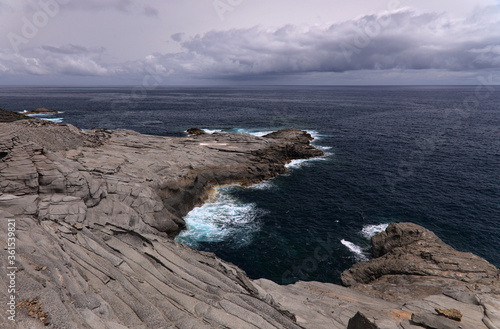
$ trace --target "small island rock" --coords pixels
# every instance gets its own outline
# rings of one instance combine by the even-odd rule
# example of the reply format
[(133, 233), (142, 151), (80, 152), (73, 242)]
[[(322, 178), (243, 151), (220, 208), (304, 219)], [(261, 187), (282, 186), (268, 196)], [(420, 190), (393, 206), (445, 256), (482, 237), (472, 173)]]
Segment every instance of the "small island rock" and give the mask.
[(187, 130), (187, 134), (190, 135), (200, 135), (207, 134), (204, 130), (197, 128), (191, 128)]

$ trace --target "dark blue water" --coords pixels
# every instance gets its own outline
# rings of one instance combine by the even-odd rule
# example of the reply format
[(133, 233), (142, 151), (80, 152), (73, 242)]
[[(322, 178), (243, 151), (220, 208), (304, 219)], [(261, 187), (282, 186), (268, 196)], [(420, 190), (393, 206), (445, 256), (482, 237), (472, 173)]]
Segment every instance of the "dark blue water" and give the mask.
[(446, 242), (459, 250), (473, 252), (500, 267), (500, 92), (478, 87), (275, 87), (229, 88), (165, 88), (140, 92), (131, 88), (0, 88), (0, 108), (17, 111), (42, 107), (63, 111), (58, 117), (81, 128), (103, 127), (133, 129), (142, 133), (179, 136), (189, 127), (258, 132), (290, 127), (312, 131), (318, 139), (314, 142), (328, 153), (324, 158), (293, 166), (287, 175), (276, 178), (266, 185), (248, 189), (235, 187), (223, 189), (217, 202), (195, 211), (189, 215), (194, 234), (180, 239), (201, 249), (215, 252), (219, 256), (240, 266), (253, 278), (266, 277), (282, 284), (304, 279), (339, 283), (339, 274), (358, 260), (368, 257), (369, 233), (391, 222), (411, 221), (431, 229)]

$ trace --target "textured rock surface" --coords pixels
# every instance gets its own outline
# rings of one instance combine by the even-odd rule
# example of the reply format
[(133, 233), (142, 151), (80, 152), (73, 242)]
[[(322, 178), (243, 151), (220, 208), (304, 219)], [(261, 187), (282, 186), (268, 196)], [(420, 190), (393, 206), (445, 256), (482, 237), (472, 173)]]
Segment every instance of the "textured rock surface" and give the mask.
[[(286, 153), (299, 140), (308, 141), (295, 150), (304, 149), (303, 157), (322, 155), (321, 151), (309, 147), (309, 137), (303, 138), (304, 132), (288, 130), (289, 140), (259, 137), (242, 134), (220, 134), (178, 138), (171, 138), (141, 135), (131, 131), (82, 131), (70, 125), (57, 125), (33, 119), (0, 124), (0, 236), (7, 237), (9, 220), (16, 225), (16, 300), (19, 304), (16, 327), (7, 319), (8, 313), (0, 312), (0, 328), (41, 328), (82, 328), (299, 328), (292, 314), (281, 309), (255, 286), (240, 269), (219, 259), (212, 254), (200, 252), (174, 242), (170, 237), (185, 226), (182, 218), (192, 207), (205, 201), (214, 185), (238, 182), (247, 184), (275, 176), (285, 171), (284, 164), (294, 157)], [(0, 276), (7, 276), (7, 257), (0, 259)], [(7, 281), (2, 279), (1, 300), (7, 301)], [(0, 248), (7, 249), (7, 240), (1, 238)]]
[[(284, 287), (265, 279), (250, 281), (242, 270), (208, 253), (200, 252), (175, 242), (170, 238), (185, 226), (182, 218), (192, 207), (205, 201), (214, 186), (234, 182), (248, 184), (272, 177), (285, 171), (284, 164), (292, 158), (318, 156), (322, 153), (310, 146), (311, 135), (295, 130), (284, 130), (262, 137), (239, 134), (204, 134), (182, 138), (146, 136), (131, 131), (81, 130), (69, 125), (58, 125), (0, 111), (0, 129), (0, 236), (8, 237), (8, 221), (16, 226), (16, 301), (18, 305), (15, 325), (7, 319), (8, 313), (0, 312), (0, 328), (197, 328), (355, 328), (360, 327), (417, 329), (422, 327), (500, 329), (500, 300), (498, 296), (498, 270), (485, 261), (471, 254), (457, 252), (443, 243), (430, 231), (412, 224), (395, 224), (373, 239), (375, 259), (356, 265), (341, 277), (350, 288), (325, 283), (303, 281)], [(463, 315), (460, 323), (438, 315), (436, 309), (458, 309)], [(0, 300), (7, 301), (9, 280), (1, 279)], [(7, 279), (7, 253), (0, 260), (0, 276)], [(0, 238), (0, 249), (8, 250), (7, 238)]]
[(298, 282), (292, 285), (282, 286), (268, 280), (260, 279), (253, 282), (265, 291), (283, 308), (295, 314), (298, 324), (306, 328), (315, 329), (320, 328), (343, 329), (347, 328), (350, 321), (358, 312), (362, 312), (365, 316), (371, 317), (369, 321), (374, 323), (381, 328), (398, 328), (398, 323), (405, 319), (410, 319), (412, 313), (401, 310), (401, 305), (368, 296), (355, 290), (332, 284), (316, 282)]
[[(253, 281), (264, 290), (283, 308), (295, 314), (298, 324), (306, 328), (402, 328), (407, 329), (430, 328), (458, 328), (493, 329), (500, 328), (500, 296), (498, 292), (499, 270), (484, 260), (471, 254), (458, 252), (445, 244), (433, 233), (420, 226), (409, 223), (390, 224), (385, 232), (381, 233), (373, 238), (374, 252), (380, 256), (369, 261), (356, 264), (349, 270), (344, 272), (342, 278), (349, 288), (318, 282), (299, 282), (292, 285), (282, 286), (264, 279)], [(437, 309), (449, 310), (454, 309), (463, 314), (460, 322), (452, 320), (438, 314)]]
[(459, 252), (444, 243), (432, 232), (420, 226), (410, 223), (393, 223), (383, 232), (372, 238), (373, 252), (376, 258), (368, 262), (358, 263), (341, 275), (343, 284), (377, 297), (389, 300), (404, 300), (422, 298), (432, 295), (444, 293), (450, 295), (491, 293), (500, 294), (499, 270), (483, 259), (470, 253)]
[(442, 315), (450, 319), (460, 322), (463, 316), (461, 312), (459, 310), (455, 309), (445, 309), (435, 308), (435, 311), (440, 315)]

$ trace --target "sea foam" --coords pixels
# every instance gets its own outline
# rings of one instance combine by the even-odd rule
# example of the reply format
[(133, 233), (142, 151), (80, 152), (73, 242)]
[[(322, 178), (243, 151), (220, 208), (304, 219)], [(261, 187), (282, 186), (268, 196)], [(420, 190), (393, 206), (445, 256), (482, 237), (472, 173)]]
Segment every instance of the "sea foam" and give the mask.
[(259, 230), (258, 217), (264, 212), (257, 208), (255, 204), (251, 203), (244, 203), (229, 194), (230, 189), (235, 186), (225, 186), (217, 189), (217, 194), (214, 200), (194, 209), (187, 214), (184, 218), (187, 228), (176, 237), (176, 241), (181, 242), (196, 248), (200, 242), (221, 242), (229, 240), (232, 242), (231, 247), (236, 249), (243, 246), (250, 244), (252, 240), (252, 234)]
[[(189, 212), (184, 218), (186, 222), (187, 230), (182, 232), (177, 236), (176, 241), (192, 246), (190, 247), (198, 248), (200, 242), (217, 242), (230, 241), (234, 244), (230, 246), (235, 249), (250, 244), (252, 240), (252, 234), (259, 230), (258, 217), (263, 214), (262, 210), (258, 209), (256, 205), (251, 203), (243, 203), (234, 197), (230, 195), (230, 190), (236, 186), (225, 186), (217, 189), (217, 195), (213, 201), (196, 208)], [(229, 129), (209, 129), (201, 128), (208, 133), (245, 133), (261, 137), (274, 131), (268, 130), (235, 128)], [(300, 168), (314, 161), (322, 160), (326, 160), (331, 153), (325, 153), (324, 156), (307, 159), (299, 159), (293, 160), (285, 166), (290, 171)], [(275, 188), (272, 178), (249, 187), (249, 189), (266, 190)], [(315, 138), (320, 138), (322, 135), (315, 131), (307, 131)]]
[(54, 122), (55, 123), (61, 123), (63, 122), (63, 118), (40, 118), (40, 119)]
[(60, 114), (64, 113), (63, 111), (59, 111), (56, 113), (37, 113), (25, 114), (29, 111), (27, 110), (23, 110), (25, 111), (17, 112), (23, 114), (24, 114), (29, 117), (41, 119), (42, 120), (51, 121), (55, 123), (62, 123), (64, 119), (60, 117), (52, 117), (56, 114)]
[(252, 185), (248, 187), (249, 189), (258, 190), (269, 190), (275, 188), (275, 186), (273, 183), (273, 178), (269, 179)]
[(385, 231), (389, 225), (390, 224), (378, 224), (376, 225), (367, 225), (362, 228), (361, 233), (362, 236), (369, 240), (375, 235), (378, 233)]
[(356, 260), (359, 261), (367, 261), (368, 259), (368, 257), (366, 253), (363, 249), (363, 248), (349, 241), (343, 239), (342, 238), (341, 243), (345, 246), (353, 253)]

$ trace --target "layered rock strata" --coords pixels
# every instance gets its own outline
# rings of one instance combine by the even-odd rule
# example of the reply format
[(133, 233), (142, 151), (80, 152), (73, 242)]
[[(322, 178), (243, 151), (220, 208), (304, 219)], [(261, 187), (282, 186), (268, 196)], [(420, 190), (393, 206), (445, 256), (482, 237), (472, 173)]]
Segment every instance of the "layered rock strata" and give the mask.
[(422, 227), (412, 223), (393, 223), (383, 232), (372, 238), (372, 251), (375, 258), (369, 262), (356, 263), (351, 269), (344, 272), (341, 277), (343, 284), (376, 297), (394, 301), (402, 301), (411, 299), (421, 299), (431, 295), (444, 294), (467, 300), (473, 295), (487, 293), (500, 294), (499, 270), (483, 259), (471, 253), (459, 252), (443, 242), (432, 232)]
[[(82, 131), (70, 125), (59, 125), (0, 110), (0, 174), (0, 247), (6, 252), (0, 259), (0, 299), (7, 302), (13, 295), (17, 304), (14, 324), (9, 318), (8, 307), (0, 311), (0, 328), (291, 328), (406, 328), (500, 328), (499, 270), (475, 255), (455, 251), (426, 229), (409, 223), (393, 224), (384, 232), (372, 238), (374, 259), (354, 266), (341, 276), (348, 288), (326, 283), (304, 282), (283, 286), (264, 279), (251, 281), (243, 271), (211, 254), (194, 250), (171, 240), (185, 225), (182, 218), (189, 210), (205, 201), (215, 186), (230, 183), (250, 184), (285, 172), (284, 164), (292, 159), (317, 156), (323, 154), (309, 145), (311, 138), (307, 133), (295, 130), (284, 130), (262, 137), (239, 134), (200, 134), (183, 138), (148, 136), (125, 130), (100, 130)], [(10, 267), (15, 267), (15, 294), (8, 292), (12, 283)], [(15, 247), (9, 246), (8, 233), (15, 226)], [(438, 314), (442, 313), (461, 314), (460, 322)], [(15, 249), (15, 262), (10, 264), (6, 254)]]
[[(250, 184), (285, 172), (284, 164), (296, 157), (319, 156), (323, 153), (309, 145), (310, 135), (297, 130), (286, 130), (268, 137), (257, 137), (245, 134), (206, 134), (183, 138), (148, 136), (125, 130), (108, 131), (102, 130), (82, 131), (70, 125), (56, 125), (38, 119), (21, 120), (0, 125), (0, 247), (9, 251), (8, 230), (15, 225), (15, 263), (10, 265), (6, 254), (0, 260), (0, 277), (5, 278), (15, 266), (15, 294), (8, 293), (10, 280), (1, 280), (0, 299), (5, 302), (14, 294), (17, 305), (16, 324), (9, 320), (10, 313), (0, 312), (0, 327), (5, 328), (178, 328), (299, 328), (292, 314), (282, 309), (252, 283), (242, 270), (208, 253), (199, 252), (175, 242), (171, 238), (186, 225), (182, 218), (189, 210), (205, 201), (215, 186), (231, 183)], [(9, 119), (18, 117), (8, 113), (3, 115)]]
[(500, 271), (495, 267), (483, 259), (470, 253), (459, 252), (444, 243), (431, 231), (412, 223), (392, 223), (385, 231), (374, 236), (372, 240), (374, 258), (367, 262), (360, 262), (344, 272), (341, 277), (344, 287), (326, 283), (312, 282), (299, 282), (293, 285), (281, 286), (268, 280), (261, 279), (253, 282), (269, 293), (284, 308), (295, 314), (298, 324), (306, 328), (390, 329), (417, 329), (425, 328), (446, 329), (500, 329)]

